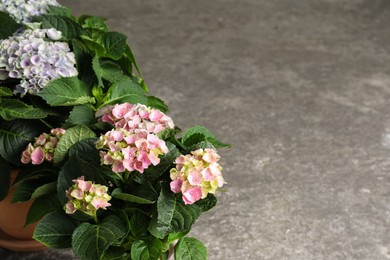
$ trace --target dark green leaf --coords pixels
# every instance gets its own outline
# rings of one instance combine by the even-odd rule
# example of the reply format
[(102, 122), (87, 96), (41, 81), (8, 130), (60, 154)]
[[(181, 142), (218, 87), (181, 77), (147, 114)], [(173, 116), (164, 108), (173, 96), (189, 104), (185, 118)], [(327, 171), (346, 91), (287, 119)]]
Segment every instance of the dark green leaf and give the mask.
[(147, 106), (155, 108), (165, 113), (168, 111), (168, 106), (160, 99), (156, 97), (152, 96), (148, 96), (147, 98), (148, 98), (147, 102)]
[(131, 48), (127, 45), (125, 50), (125, 54), (128, 59), (130, 60), (136, 69), (140, 77), (142, 77), (141, 72), (141, 71), (133, 54)]
[(32, 197), (33, 193), (40, 187), (44, 185), (45, 185), (48, 180), (44, 179), (31, 179), (21, 182), (23, 183), (18, 184), (14, 194), (12, 198), (12, 203), (28, 201), (33, 198)]
[(130, 202), (138, 203), (139, 204), (152, 204), (156, 201), (154, 201), (137, 196), (132, 194), (120, 192), (122, 191), (118, 188), (112, 192), (111, 196), (114, 198)]
[(96, 118), (95, 118), (93, 109), (88, 105), (81, 105), (79, 106), (75, 106), (70, 113), (68, 118), (66, 122), (68, 126), (77, 125), (88, 125), (96, 123)]
[(206, 260), (208, 259), (208, 255), (207, 250), (203, 244), (203, 243), (198, 240), (194, 238), (186, 237), (184, 237), (179, 240), (175, 247), (175, 259), (186, 260)]
[(48, 5), (48, 10), (47, 14), (50, 15), (55, 15), (64, 16), (70, 18), (70, 19), (74, 19), (73, 14), (72, 16), (72, 11), (70, 9), (63, 6), (58, 6)]
[(0, 99), (0, 115), (3, 119), (7, 120), (22, 119), (39, 119), (44, 118), (48, 115), (47, 114), (41, 110), (32, 106), (26, 104), (19, 100), (9, 99)]
[(32, 199), (36, 199), (46, 195), (55, 193), (57, 189), (57, 182), (51, 182), (46, 184), (45, 184), (39, 187), (32, 193), (31, 198)]
[(26, 226), (30, 224), (34, 223), (38, 221), (46, 215), (57, 210), (57, 209), (61, 209), (61, 207), (58, 201), (56, 194), (51, 194), (43, 197), (41, 197), (35, 200), (34, 201), (29, 210), (26, 221)]
[(77, 39), (73, 39), (72, 41), (73, 53), (75, 54), (75, 58), (77, 63), (77, 69), (79, 73), (79, 77), (86, 85), (90, 86), (94, 86), (96, 81), (92, 67), (92, 55), (90, 55), (89, 50), (89, 49), (85, 43)]
[(116, 245), (118, 241), (120, 241), (126, 233), (126, 227), (118, 217), (114, 215), (111, 215), (104, 219), (102, 223), (98, 225), (93, 225), (88, 223), (84, 223), (79, 226), (74, 232), (72, 239), (72, 247), (75, 254), (82, 259), (90, 260), (91, 259), (101, 259), (105, 253), (108, 248), (112, 245)]
[(109, 80), (107, 81), (114, 82), (120, 80), (123, 75), (123, 72), (120, 66), (113, 62), (108, 60), (100, 60), (96, 55), (93, 59), (92, 64), (94, 70), (99, 83), (99, 86), (104, 87), (102, 79)]
[(120, 59), (123, 55), (126, 49), (127, 45), (126, 40), (127, 42), (127, 36), (121, 33), (115, 32), (107, 32), (103, 34), (102, 33), (102, 37), (99, 39), (99, 43), (100, 43), (104, 46), (105, 52), (104, 56), (116, 60)]
[(80, 141), (84, 139), (96, 137), (95, 133), (86, 126), (82, 125), (80, 125), (67, 129), (65, 134), (61, 137), (54, 152), (54, 156), (53, 159), (54, 163), (58, 163), (62, 161), (67, 155), (68, 152), (71, 146)]
[(60, 15), (50, 15), (48, 14), (44, 15), (36, 16), (34, 20), (42, 23), (42, 28), (44, 29), (48, 29), (53, 28), (57, 30), (62, 32), (62, 37), (63, 39), (68, 41), (74, 38), (78, 38), (81, 34), (86, 35), (87, 35), (87, 32), (81, 26), (71, 19), (67, 17)]
[(137, 240), (133, 242), (131, 250), (131, 254), (132, 260), (157, 260), (160, 256), (162, 252), (162, 243), (159, 239), (152, 237), (151, 239), (146, 241), (142, 240)]
[(184, 145), (188, 147), (204, 141), (207, 141), (217, 148), (224, 147), (230, 147), (230, 145), (229, 144), (225, 144), (217, 140), (215, 137), (209, 130), (202, 126), (194, 126), (185, 131), (183, 135), (182, 142)]
[(11, 121), (4, 121), (0, 123), (0, 155), (7, 161), (17, 165), (21, 164), (20, 160), (21, 154), (28, 144), (30, 142), (34, 141), (34, 137), (35, 137), (44, 132), (45, 127), (38, 121), (32, 120), (15, 120)]
[(1, 23), (0, 30), (0, 39), (6, 39), (11, 36), (20, 28), (21, 28), (21, 25), (19, 24), (12, 18), (7, 13), (0, 11), (0, 25)]
[(97, 139), (95, 138), (89, 138), (81, 140), (72, 146), (71, 147), (69, 151), (69, 157), (73, 156), (78, 158), (81, 160), (88, 162), (92, 164), (100, 165), (100, 158), (99, 151), (96, 149), (95, 144)]
[(54, 106), (70, 106), (88, 104), (94, 104), (96, 100), (92, 97), (91, 88), (81, 81), (76, 77), (70, 77), (68, 78), (61, 78), (51, 81), (46, 85), (44, 89), (40, 91), (37, 95), (43, 98), (49, 105)]
[(71, 247), (72, 237), (73, 232), (77, 226), (77, 222), (66, 215), (62, 212), (52, 212), (45, 217), (37, 226), (35, 229), (33, 237), (36, 240), (52, 248), (67, 248)]
[(138, 212), (134, 212), (131, 216), (130, 221), (130, 228), (132, 235), (136, 238), (140, 238), (144, 237), (148, 235), (148, 227), (150, 220), (150, 218), (142, 213)]

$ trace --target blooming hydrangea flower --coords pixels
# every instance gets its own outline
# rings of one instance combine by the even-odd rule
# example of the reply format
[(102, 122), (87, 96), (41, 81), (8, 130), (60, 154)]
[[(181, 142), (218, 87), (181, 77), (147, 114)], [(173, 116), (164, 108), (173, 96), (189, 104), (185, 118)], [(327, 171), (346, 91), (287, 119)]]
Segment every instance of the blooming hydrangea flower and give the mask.
[(0, 0), (0, 11), (6, 12), (11, 16), (18, 22), (30, 22), (33, 16), (37, 16), (42, 14), (46, 14), (48, 10), (48, 5), (52, 5), (56, 6), (60, 4), (55, 0)]
[(168, 153), (168, 149), (164, 141), (160, 139), (154, 133), (149, 133), (145, 130), (129, 131), (122, 128), (117, 128), (108, 132), (104, 135), (102, 135), (96, 144), (97, 149), (101, 149), (100, 153), (102, 164), (108, 165), (112, 165), (112, 171), (116, 173), (125, 172), (126, 170), (131, 172), (136, 170), (142, 174), (151, 164), (156, 165), (160, 163), (159, 155)]
[(50, 134), (43, 133), (37, 138), (35, 138), (35, 144), (29, 143), (26, 149), (22, 152), (21, 161), (22, 163), (27, 164), (31, 162), (35, 165), (39, 165), (45, 161), (43, 160), (52, 161), (53, 157), (54, 150), (56, 147), (59, 140), (66, 131), (66, 130), (60, 128), (56, 128), (51, 130)]
[(48, 39), (53, 40), (59, 40), (61, 37), (61, 32), (54, 29), (28, 29), (23, 32), (15, 35), (5, 40), (0, 41), (0, 74), (4, 79), (4, 73), (7, 73), (8, 77), (12, 78), (21, 79), (20, 84), (17, 85), (14, 94), (20, 93), (23, 97), (26, 93), (34, 94), (40, 91), (51, 80), (61, 77), (68, 77), (77, 76), (78, 72), (75, 66), (76, 63), (74, 53), (70, 51), (69, 45), (65, 42), (44, 41)]
[(205, 148), (207, 149), (199, 149), (188, 154), (179, 156), (175, 161), (176, 168), (171, 169), (170, 174), (171, 181), (170, 186), (171, 190), (175, 193), (181, 192), (183, 200), (185, 204), (192, 204), (197, 201), (206, 197), (208, 193), (214, 194), (218, 188), (223, 187), (224, 181), (221, 171), (222, 169), (218, 162), (220, 157), (214, 149)]
[(126, 130), (130, 131), (134, 129), (144, 129), (151, 133), (158, 133), (165, 129), (174, 129), (174, 124), (171, 118), (159, 110), (151, 108), (141, 104), (137, 104), (133, 105), (129, 103), (124, 103), (105, 107), (97, 112), (97, 116), (102, 116), (101, 120), (104, 122), (108, 122), (116, 127), (123, 128)]
[(103, 185), (98, 184), (94, 184), (90, 181), (85, 181), (83, 175), (77, 179), (72, 181), (75, 183), (70, 189), (66, 191), (66, 195), (69, 201), (65, 206), (65, 210), (67, 214), (73, 214), (77, 209), (91, 216), (96, 216), (97, 209), (105, 209), (112, 205), (107, 201), (111, 200), (111, 196), (108, 193), (108, 187)]

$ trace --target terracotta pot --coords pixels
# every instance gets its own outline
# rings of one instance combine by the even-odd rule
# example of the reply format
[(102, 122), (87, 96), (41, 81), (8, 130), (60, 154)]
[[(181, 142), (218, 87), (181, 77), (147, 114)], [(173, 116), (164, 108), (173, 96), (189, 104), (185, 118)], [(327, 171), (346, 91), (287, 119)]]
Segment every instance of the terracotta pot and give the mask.
[[(45, 249), (46, 247), (40, 243), (32, 239), (33, 234), (36, 224), (34, 224), (24, 227), (25, 222), (28, 211), (33, 201), (24, 202), (20, 203), (11, 203), (12, 198), (15, 191), (13, 188), (11, 188), (6, 198), (0, 202), (0, 247), (16, 251), (37, 251)], [(13, 170), (11, 173), (11, 182), (12, 184), (17, 176), (18, 170)]]

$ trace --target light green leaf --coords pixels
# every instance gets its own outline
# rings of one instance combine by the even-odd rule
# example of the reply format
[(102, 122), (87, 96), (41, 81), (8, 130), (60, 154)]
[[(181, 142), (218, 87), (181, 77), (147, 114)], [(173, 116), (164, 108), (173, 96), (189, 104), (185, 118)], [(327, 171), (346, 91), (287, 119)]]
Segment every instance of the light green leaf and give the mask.
[(0, 97), (4, 97), (11, 96), (13, 95), (12, 90), (6, 87), (0, 87)]
[(48, 115), (47, 114), (41, 110), (32, 106), (26, 104), (21, 101), (12, 99), (0, 99), (0, 115), (3, 119), (7, 120), (22, 119), (39, 119), (44, 118)]
[(105, 19), (99, 17), (86, 15), (83, 15), (78, 18), (79, 22), (84, 28), (88, 28), (97, 29), (106, 32), (108, 31), (108, 28), (106, 24), (105, 23)]
[(49, 247), (54, 248), (67, 248), (71, 247), (72, 237), (73, 232), (77, 226), (77, 222), (66, 215), (62, 212), (52, 212), (45, 217), (37, 226), (35, 229), (33, 237), (36, 240)]
[(86, 84), (81, 81), (76, 77), (71, 77), (67, 78), (60, 78), (49, 82), (44, 89), (40, 91), (37, 95), (43, 98), (49, 105), (54, 106), (70, 106), (88, 104), (94, 104), (95, 100), (92, 96), (91, 90)]
[(65, 134), (61, 137), (54, 152), (54, 156), (53, 160), (55, 164), (59, 163), (60, 162), (66, 157), (69, 150), (71, 146), (84, 139), (96, 137), (95, 133), (86, 126), (80, 125), (81, 126), (77, 126), (67, 129)]
[(84, 223), (79, 226), (74, 232), (72, 239), (72, 247), (75, 254), (82, 259), (90, 260), (91, 259), (101, 259), (105, 253), (108, 248), (112, 245), (117, 245), (120, 240), (126, 235), (126, 227), (123, 223), (118, 217), (114, 215), (110, 215), (104, 219), (102, 223), (98, 225), (93, 225), (88, 223)]
[(142, 240), (137, 240), (133, 242), (131, 250), (131, 256), (132, 260), (146, 260), (144, 259), (153, 260), (157, 260), (160, 256), (162, 252), (162, 243), (159, 239), (152, 237), (151, 240), (146, 241)]
[(198, 240), (194, 238), (186, 237), (184, 237), (179, 240), (175, 247), (174, 256), (175, 256), (175, 260), (206, 260), (208, 259), (208, 255), (207, 250), (203, 243)]

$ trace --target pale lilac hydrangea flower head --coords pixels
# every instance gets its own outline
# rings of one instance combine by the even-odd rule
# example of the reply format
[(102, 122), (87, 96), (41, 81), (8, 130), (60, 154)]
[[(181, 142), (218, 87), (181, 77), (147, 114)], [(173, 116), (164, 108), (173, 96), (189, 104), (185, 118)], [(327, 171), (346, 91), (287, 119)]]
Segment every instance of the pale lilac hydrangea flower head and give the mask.
[(126, 130), (131, 131), (135, 129), (144, 129), (151, 133), (155, 133), (156, 134), (166, 129), (174, 129), (174, 124), (171, 118), (159, 110), (154, 108), (148, 107), (142, 104), (137, 104), (123, 103), (112, 106), (108, 106), (103, 108), (96, 113), (97, 118), (101, 116), (101, 121), (109, 123), (116, 127), (123, 128)]
[(129, 131), (122, 128), (115, 128), (100, 137), (96, 144), (96, 148), (100, 150), (101, 162), (103, 164), (112, 166), (112, 172), (119, 173), (127, 171), (132, 172), (136, 170), (141, 173), (151, 165), (158, 165), (160, 161), (159, 155), (166, 154), (168, 153), (168, 149), (164, 141), (158, 138), (158, 136), (145, 130)]
[(90, 181), (86, 181), (83, 175), (77, 179), (72, 181), (75, 183), (70, 189), (66, 191), (66, 195), (69, 200), (64, 207), (67, 214), (74, 214), (78, 210), (79, 210), (91, 216), (96, 216), (97, 209), (102, 209), (106, 210), (111, 204), (107, 201), (111, 201), (111, 197), (108, 193), (108, 187), (100, 184), (95, 184)]
[(70, 51), (69, 45), (65, 42), (54, 41), (61, 38), (61, 32), (54, 29), (28, 29), (23, 32), (15, 35), (5, 40), (0, 41), (0, 74), (4, 78), (6, 72), (8, 77), (13, 78), (20, 79), (20, 83), (16, 87), (13, 93), (23, 96), (27, 93), (34, 94), (38, 92), (46, 86), (49, 81), (61, 77), (68, 77), (77, 76), (78, 72), (75, 66), (76, 62), (74, 53)]
[(47, 13), (49, 5), (58, 6), (58, 2), (55, 0), (0, 0), (0, 11), (6, 12), (18, 22), (30, 22), (33, 16), (36, 16)]
[(192, 204), (199, 200), (207, 197), (208, 193), (214, 194), (218, 188), (222, 187), (224, 183), (224, 179), (221, 172), (222, 168), (218, 162), (220, 157), (214, 149), (207, 148), (205, 149), (199, 149), (188, 154), (179, 156), (175, 161), (176, 168), (171, 169), (170, 174), (171, 181), (170, 185), (171, 189), (174, 193), (182, 193), (182, 198), (185, 204)]
[(54, 152), (54, 148), (55, 149), (59, 140), (66, 131), (61, 128), (56, 128), (51, 130), (50, 134), (42, 133), (39, 137), (35, 138), (35, 143), (29, 143), (25, 150), (22, 153), (21, 158), (21, 162), (25, 164), (31, 163), (34, 165), (38, 165), (42, 163), (46, 160), (47, 161), (52, 161)]

